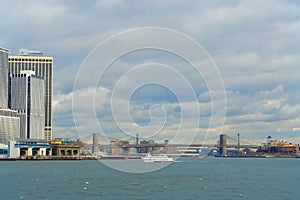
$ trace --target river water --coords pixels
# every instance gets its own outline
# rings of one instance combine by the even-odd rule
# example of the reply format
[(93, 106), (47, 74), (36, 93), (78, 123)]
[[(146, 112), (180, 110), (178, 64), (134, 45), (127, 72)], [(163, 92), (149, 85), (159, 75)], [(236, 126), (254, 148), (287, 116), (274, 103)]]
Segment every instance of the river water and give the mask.
[[(300, 199), (300, 159), (276, 158), (218, 158), (208, 157), (203, 159), (193, 158), (181, 158), (176, 162), (162, 169), (146, 173), (125, 173), (108, 167), (97, 161), (0, 161), (0, 199), (100, 199)], [(114, 165), (126, 165), (134, 161), (136, 166), (143, 160), (116, 160)], [(153, 163), (146, 163), (151, 166)]]

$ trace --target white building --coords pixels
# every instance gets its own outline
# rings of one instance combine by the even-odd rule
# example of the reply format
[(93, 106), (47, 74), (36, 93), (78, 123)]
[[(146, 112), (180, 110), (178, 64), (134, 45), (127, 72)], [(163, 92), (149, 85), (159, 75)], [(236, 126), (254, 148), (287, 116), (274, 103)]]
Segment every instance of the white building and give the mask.
[(0, 143), (5, 144), (7, 144), (8, 141), (20, 137), (20, 119), (18, 114), (17, 111), (15, 111), (8, 109), (0, 109)]
[(9, 91), (8, 84), (8, 58), (9, 50), (0, 47), (0, 143), (5, 144), (7, 144), (8, 140), (15, 139), (16, 137), (20, 137), (20, 119), (17, 112), (9, 109), (8, 106), (8, 89)]
[(47, 156), (51, 155), (51, 151), (49, 142), (47, 140), (43, 139), (18, 139), (14, 140), (9, 140), (8, 145), (7, 154), (8, 152), (8, 158), (18, 158), (25, 159), (33, 157), (36, 157), (41, 156), (39, 157)]

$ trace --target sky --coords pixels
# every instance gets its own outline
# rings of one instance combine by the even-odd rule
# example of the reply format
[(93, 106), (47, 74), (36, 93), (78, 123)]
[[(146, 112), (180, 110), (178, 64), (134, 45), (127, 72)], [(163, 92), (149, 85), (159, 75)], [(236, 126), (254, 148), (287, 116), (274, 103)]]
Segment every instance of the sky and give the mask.
[[(270, 135), (279, 139), (287, 139), (291, 142), (300, 143), (300, 17), (300, 3), (296, 1), (240, 1), (236, 0), (220, 1), (178, 1), (174, 0), (158, 1), (127, 1), (123, 0), (75, 1), (17, 1), (1, 1), (0, 16), (0, 46), (11, 50), (12, 55), (16, 55), (19, 48), (25, 48), (42, 51), (45, 55), (54, 57), (53, 121), (54, 127), (53, 137), (84, 137), (94, 132), (100, 132), (110, 138), (123, 139), (134, 137), (137, 132), (141, 138), (159, 140), (168, 139), (175, 142), (189, 142), (193, 140), (216, 139), (218, 134), (223, 133), (234, 137), (239, 133), (247, 141), (266, 138)], [(156, 48), (133, 49), (125, 54), (122, 50), (145, 44)], [(160, 49), (160, 44), (168, 47)], [(106, 59), (111, 59), (109, 65)]]

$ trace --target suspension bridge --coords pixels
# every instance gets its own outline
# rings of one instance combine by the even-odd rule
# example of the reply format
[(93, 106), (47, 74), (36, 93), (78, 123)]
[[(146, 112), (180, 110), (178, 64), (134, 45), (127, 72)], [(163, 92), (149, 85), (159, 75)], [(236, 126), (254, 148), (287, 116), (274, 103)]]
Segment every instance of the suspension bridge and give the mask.
[[(189, 144), (181, 143), (183, 144), (175, 143), (177, 144), (172, 143), (167, 140), (162, 141), (157, 143), (152, 140), (147, 140), (143, 138), (142, 139), (138, 138), (138, 135), (135, 137), (117, 138), (105, 136), (101, 134), (97, 134), (97, 139), (98, 145), (102, 149), (110, 149), (119, 148), (124, 151), (128, 151), (133, 150), (141, 152), (167, 148), (186, 147), (200, 147), (221, 148), (219, 136), (208, 138), (204, 141), (198, 140), (193, 141), (193, 143)], [(261, 140), (259, 144), (258, 140), (246, 137), (240, 134), (226, 134), (226, 148), (242, 149), (247, 148), (253, 149), (257, 149), (261, 142)], [(80, 138), (83, 142), (89, 146), (93, 145), (93, 135), (87, 135)]]

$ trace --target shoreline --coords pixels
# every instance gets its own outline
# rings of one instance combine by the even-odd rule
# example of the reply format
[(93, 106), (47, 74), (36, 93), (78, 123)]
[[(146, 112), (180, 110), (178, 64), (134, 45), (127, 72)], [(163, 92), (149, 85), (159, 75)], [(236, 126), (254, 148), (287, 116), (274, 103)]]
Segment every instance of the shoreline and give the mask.
[[(26, 158), (28, 159), (22, 158), (2, 158), (1, 157), (0, 162), (3, 161), (74, 161), (93, 160), (127, 160), (140, 159), (142, 158), (132, 157), (115, 157), (111, 156), (113, 157), (94, 158), (96, 157), (57, 157), (37, 158)], [(272, 158), (292, 158), (290, 159), (300, 158), (300, 156), (282, 156), (262, 155), (244, 155), (226, 156), (217, 155), (213, 156), (208, 156), (206, 157), (223, 158), (250, 158), (248, 159), (257, 158), (267, 158), (265, 159)], [(199, 157), (192, 156), (189, 158), (197, 158)], [(180, 156), (186, 158), (188, 157), (186, 156)]]

